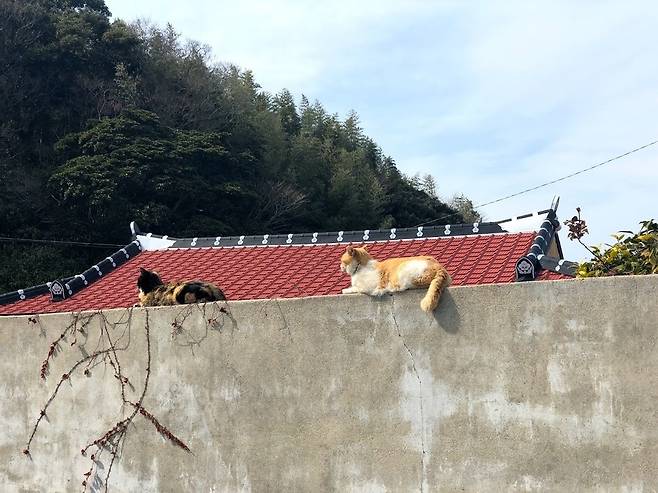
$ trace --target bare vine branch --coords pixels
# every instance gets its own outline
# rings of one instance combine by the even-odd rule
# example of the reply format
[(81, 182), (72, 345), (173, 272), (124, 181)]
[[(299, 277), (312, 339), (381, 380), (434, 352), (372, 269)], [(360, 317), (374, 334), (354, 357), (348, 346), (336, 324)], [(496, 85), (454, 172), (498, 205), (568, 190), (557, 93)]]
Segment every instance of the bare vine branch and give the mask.
[[(112, 369), (114, 378), (119, 382), (121, 406), (129, 405), (131, 410), (127, 417), (117, 421), (114, 426), (86, 445), (80, 451), (81, 455), (89, 458), (92, 463), (82, 480), (83, 492), (90, 486), (103, 487), (106, 493), (109, 488), (109, 482), (112, 470), (135, 418), (138, 414), (151, 423), (159, 434), (174, 445), (190, 453), (190, 448), (178, 437), (155, 417), (143, 404), (148, 392), (151, 375), (152, 356), (149, 311), (145, 309), (144, 333), (146, 340), (146, 360), (144, 378), (138, 399), (134, 402), (127, 397), (128, 387), (134, 392), (135, 388), (124, 371), (121, 361), (120, 353), (130, 347), (133, 308), (129, 308), (118, 321), (111, 322), (102, 311), (95, 312), (82, 318), (80, 313), (73, 314), (71, 322), (50, 345), (48, 353), (41, 367), (40, 377), (45, 380), (55, 357), (61, 349), (61, 343), (68, 336), (74, 337), (70, 347), (78, 344), (82, 355), (61, 377), (40, 411), (32, 430), (23, 453), (31, 458), (31, 449), (34, 439), (49, 408), (59, 394), (62, 384), (66, 381), (70, 382), (73, 375), (82, 368), (85, 376), (90, 377), (92, 368), (101, 363), (109, 365)], [(177, 315), (172, 323), (172, 338), (185, 334), (187, 340), (179, 345), (185, 346), (198, 346), (207, 337), (209, 326), (215, 328), (218, 324), (219, 315), (228, 313), (225, 308), (212, 305), (201, 304), (187, 307)], [(98, 320), (99, 336), (95, 349), (91, 353), (87, 353), (83, 344), (78, 343), (76, 336), (79, 332), (85, 334), (85, 343), (88, 339), (87, 328), (93, 320)], [(195, 309), (203, 315), (205, 329), (202, 337), (194, 337), (182, 326)], [(100, 458), (106, 450), (110, 455), (110, 461), (103, 481), (98, 475)], [(42, 324), (39, 319), (30, 317), (27, 323)], [(124, 326), (122, 334), (116, 334), (117, 329)], [(212, 312), (208, 315), (208, 306), (212, 306)]]

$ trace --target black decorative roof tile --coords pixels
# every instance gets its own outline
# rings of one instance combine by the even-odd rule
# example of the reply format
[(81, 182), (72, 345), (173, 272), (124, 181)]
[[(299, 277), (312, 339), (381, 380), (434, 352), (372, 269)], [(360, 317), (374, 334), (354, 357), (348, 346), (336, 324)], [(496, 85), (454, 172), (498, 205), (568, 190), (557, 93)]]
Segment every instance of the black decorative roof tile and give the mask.
[(167, 236), (149, 235), (153, 238), (167, 239), (174, 242), (168, 248), (199, 248), (253, 246), (306, 245), (323, 244), (352, 243), (396, 240), (486, 234), (504, 233), (505, 231), (498, 223), (491, 222), (487, 223), (478, 223), (407, 228), (397, 228), (372, 230), (321, 232), (294, 234), (275, 234), (183, 238), (174, 238)]
[(75, 276), (69, 280), (56, 285), (52, 285), (50, 289), (52, 301), (60, 301), (72, 296), (87, 286), (126, 262), (131, 258), (139, 254), (143, 250), (138, 240), (135, 240), (130, 243), (102, 261), (88, 269), (81, 274)]
[(73, 295), (91, 283), (101, 278), (129, 260), (131, 258), (140, 253), (142, 249), (140, 243), (135, 240), (95, 265), (78, 275), (15, 291), (0, 295), (0, 305), (4, 305), (33, 298), (50, 292), (52, 301), (60, 301)]
[[(575, 275), (575, 263), (553, 258), (547, 257), (552, 241), (557, 241), (556, 237), (556, 233), (560, 228), (560, 223), (557, 218), (556, 209), (560, 198), (556, 198), (551, 208), (547, 212), (546, 217), (539, 228), (532, 244), (527, 253), (517, 261), (516, 268), (516, 275), (517, 281), (525, 281), (534, 280), (542, 269), (551, 270), (566, 275)], [(553, 269), (557, 266), (557, 270)]]
[(540, 255), (539, 260), (540, 265), (542, 269), (548, 270), (569, 276), (576, 276), (577, 269), (578, 267), (578, 263), (566, 260), (545, 255)]

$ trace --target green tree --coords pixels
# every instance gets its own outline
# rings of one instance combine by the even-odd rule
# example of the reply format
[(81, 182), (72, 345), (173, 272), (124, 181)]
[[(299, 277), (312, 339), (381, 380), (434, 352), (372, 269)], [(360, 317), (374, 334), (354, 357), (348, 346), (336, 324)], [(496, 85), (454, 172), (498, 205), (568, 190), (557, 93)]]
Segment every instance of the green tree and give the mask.
[(356, 112), (352, 110), (349, 113), (345, 121), (341, 126), (343, 142), (342, 141), (343, 147), (349, 151), (353, 151), (362, 146), (364, 137), (360, 125), (359, 118)]
[(280, 117), (282, 126), (286, 133), (291, 136), (297, 135), (301, 128), (301, 122), (294, 102), (294, 98), (288, 89), (284, 89), (273, 98), (273, 109)]
[(436, 181), (431, 174), (425, 174), (421, 180), (421, 190), (425, 192), (429, 196), (434, 199), (438, 199), (438, 195)]
[(249, 169), (240, 159), (229, 155), (223, 146), (220, 134), (175, 130), (162, 125), (155, 114), (141, 110), (124, 110), (119, 116), (102, 120), (84, 132), (69, 136), (57, 146), (68, 161), (55, 170), (49, 181), (49, 190), (61, 207), (61, 213), (70, 229), (81, 233), (90, 229), (98, 234), (118, 240), (124, 236), (127, 218), (133, 218), (149, 229), (164, 231), (173, 229), (192, 234), (213, 234), (212, 228), (233, 232), (240, 222), (240, 212), (253, 195), (244, 179)]
[(468, 199), (464, 194), (454, 195), (449, 204), (449, 205), (459, 213), (465, 222), (473, 223), (474, 222), (480, 222), (483, 220), (483, 216), (476, 210), (472, 200)]

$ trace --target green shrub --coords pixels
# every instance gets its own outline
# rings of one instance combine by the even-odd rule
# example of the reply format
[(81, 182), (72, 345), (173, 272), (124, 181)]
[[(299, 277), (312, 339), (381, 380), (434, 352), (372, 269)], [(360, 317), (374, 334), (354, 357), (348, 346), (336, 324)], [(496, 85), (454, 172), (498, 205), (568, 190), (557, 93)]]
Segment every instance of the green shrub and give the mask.
[(658, 223), (652, 220), (642, 221), (640, 230), (637, 234), (630, 231), (623, 231), (611, 236), (617, 241), (606, 249), (599, 247), (588, 247), (582, 243), (581, 239), (588, 231), (584, 220), (580, 219), (580, 209), (578, 208), (578, 215), (565, 222), (569, 229), (569, 238), (580, 242), (594, 256), (591, 261), (580, 263), (577, 270), (577, 277), (581, 278), (588, 277), (623, 275), (635, 275), (658, 274)]

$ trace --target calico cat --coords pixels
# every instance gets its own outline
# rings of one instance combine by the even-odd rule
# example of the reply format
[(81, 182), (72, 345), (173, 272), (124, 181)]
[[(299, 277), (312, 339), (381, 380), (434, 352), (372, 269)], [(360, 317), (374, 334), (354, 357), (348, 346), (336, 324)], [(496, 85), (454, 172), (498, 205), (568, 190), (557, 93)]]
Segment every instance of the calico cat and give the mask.
[(213, 284), (201, 281), (186, 281), (172, 282), (164, 284), (156, 272), (149, 271), (140, 267), (140, 275), (137, 281), (139, 293), (140, 306), (158, 306), (217, 301), (222, 300), (226, 300), (224, 293)]
[(436, 308), (443, 290), (451, 284), (451, 278), (445, 267), (432, 257), (424, 256), (393, 258), (382, 261), (378, 261), (371, 256), (365, 248), (356, 248), (349, 245), (341, 257), (341, 271), (351, 275), (351, 287), (343, 289), (342, 293), (362, 293), (377, 296), (413, 288), (429, 287), (427, 293), (421, 301), (420, 306), (423, 311), (430, 312)]

